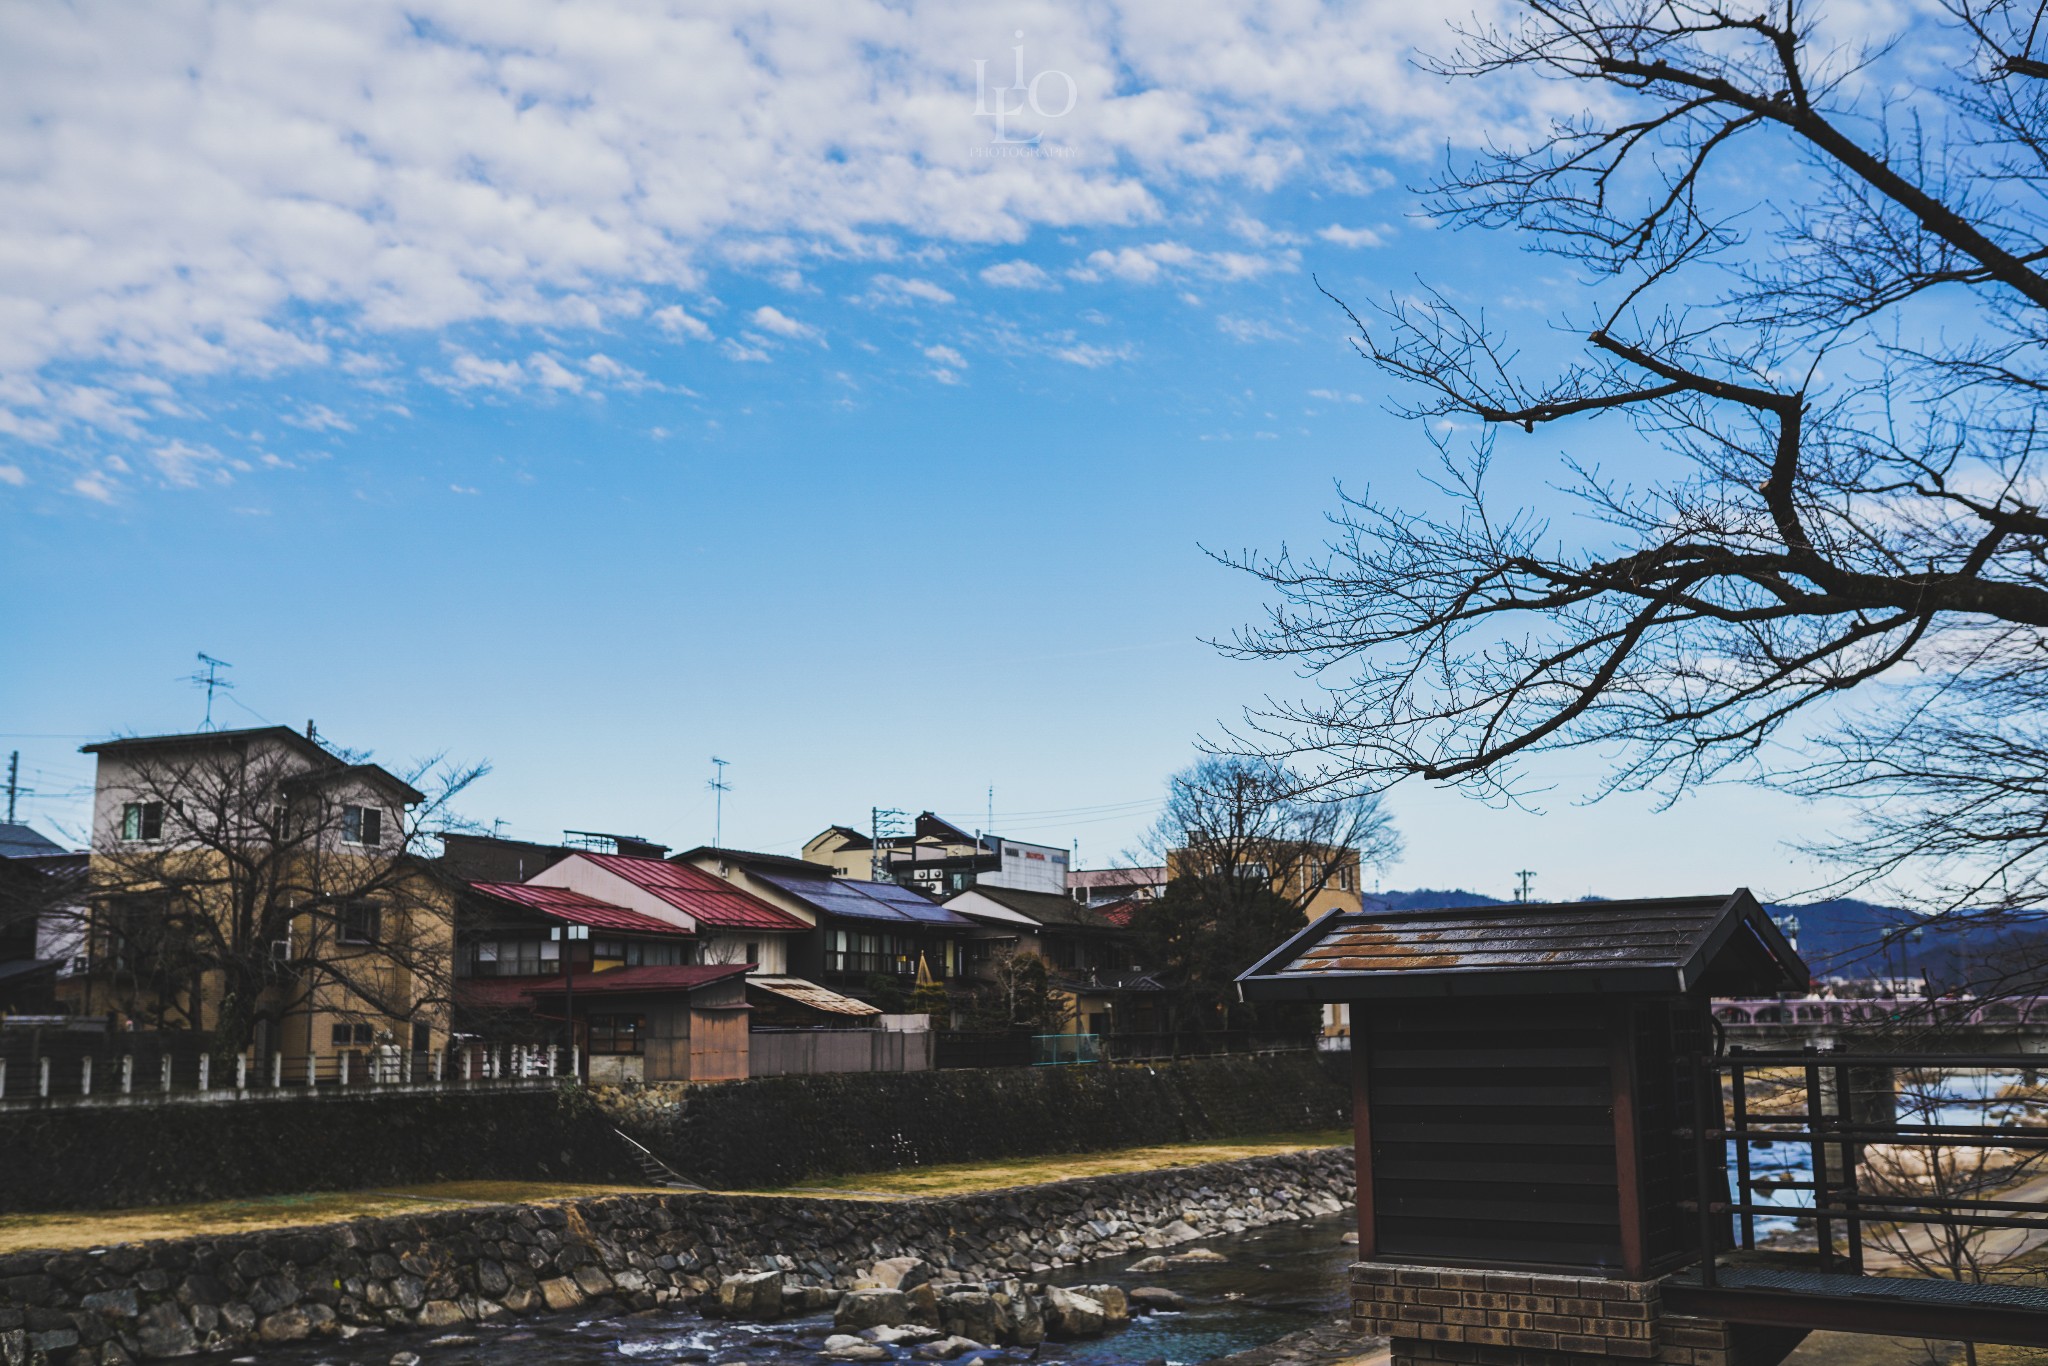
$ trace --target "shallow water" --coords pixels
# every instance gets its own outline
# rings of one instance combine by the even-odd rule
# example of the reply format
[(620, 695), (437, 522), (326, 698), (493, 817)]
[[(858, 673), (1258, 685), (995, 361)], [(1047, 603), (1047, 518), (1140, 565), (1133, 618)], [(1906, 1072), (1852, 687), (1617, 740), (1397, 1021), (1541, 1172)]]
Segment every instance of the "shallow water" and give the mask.
[[(1229, 1257), (1228, 1262), (1135, 1275), (1124, 1268), (1149, 1252), (1068, 1269), (1046, 1278), (1056, 1284), (1107, 1283), (1123, 1286), (1160, 1285), (1186, 1297), (1186, 1311), (1134, 1318), (1129, 1327), (1088, 1342), (1044, 1344), (977, 1354), (991, 1365), (1031, 1360), (1046, 1366), (1137, 1366), (1149, 1362), (1196, 1363), (1265, 1343), (1333, 1317), (1346, 1304), (1345, 1270), (1356, 1253), (1340, 1239), (1356, 1225), (1347, 1213), (1211, 1239), (1170, 1251), (1205, 1246)], [(664, 1308), (600, 1320), (566, 1315), (507, 1321), (463, 1330), (476, 1343), (433, 1346), (430, 1331), (367, 1333), (350, 1340), (265, 1349), (255, 1356), (261, 1366), (383, 1366), (397, 1351), (417, 1352), (426, 1366), (660, 1366), (672, 1363), (749, 1366), (756, 1363), (821, 1362), (823, 1341), (832, 1331), (829, 1313), (758, 1324), (705, 1319), (693, 1311)], [(898, 1360), (919, 1360), (897, 1348)]]

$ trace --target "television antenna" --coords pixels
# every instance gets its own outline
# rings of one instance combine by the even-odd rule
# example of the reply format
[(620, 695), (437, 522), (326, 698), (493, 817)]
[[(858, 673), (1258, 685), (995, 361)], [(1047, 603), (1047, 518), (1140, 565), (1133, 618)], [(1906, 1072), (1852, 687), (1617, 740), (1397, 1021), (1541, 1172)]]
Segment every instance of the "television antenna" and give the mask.
[(187, 681), (206, 689), (206, 709), (202, 729), (213, 729), (212, 712), (216, 691), (232, 691), (235, 685), (230, 681), (220, 676), (220, 670), (234, 667), (229, 662), (211, 656), (199, 651), (196, 656), (203, 668), (188, 676)]
[(722, 848), (722, 803), (724, 795), (732, 790), (731, 785), (725, 778), (725, 770), (730, 762), (713, 755), (709, 761), (715, 766), (714, 776), (706, 786), (715, 793), (714, 847)]

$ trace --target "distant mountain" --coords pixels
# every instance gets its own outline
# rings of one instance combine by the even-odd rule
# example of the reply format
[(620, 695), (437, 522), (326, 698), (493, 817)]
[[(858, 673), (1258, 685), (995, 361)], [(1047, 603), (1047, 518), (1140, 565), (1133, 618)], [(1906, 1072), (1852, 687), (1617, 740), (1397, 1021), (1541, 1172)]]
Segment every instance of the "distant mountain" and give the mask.
[(1469, 906), (1490, 906), (1507, 904), (1500, 899), (1461, 890), (1416, 889), (1407, 891), (1391, 891), (1366, 895), (1365, 899), (1368, 904), (1377, 904), (1386, 910), (1428, 910)]

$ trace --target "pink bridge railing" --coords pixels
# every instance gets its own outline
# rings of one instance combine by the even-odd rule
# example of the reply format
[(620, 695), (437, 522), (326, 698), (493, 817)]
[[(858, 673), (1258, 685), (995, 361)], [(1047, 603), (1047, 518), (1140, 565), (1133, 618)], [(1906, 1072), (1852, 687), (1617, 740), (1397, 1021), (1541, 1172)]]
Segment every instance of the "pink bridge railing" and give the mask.
[(2048, 1028), (2048, 997), (2035, 996), (1977, 1000), (1905, 998), (1762, 1000), (1717, 1000), (1713, 1006), (1715, 1018), (1727, 1027), (1845, 1026), (1909, 1023), (1947, 1026), (2020, 1027), (2032, 1025)]

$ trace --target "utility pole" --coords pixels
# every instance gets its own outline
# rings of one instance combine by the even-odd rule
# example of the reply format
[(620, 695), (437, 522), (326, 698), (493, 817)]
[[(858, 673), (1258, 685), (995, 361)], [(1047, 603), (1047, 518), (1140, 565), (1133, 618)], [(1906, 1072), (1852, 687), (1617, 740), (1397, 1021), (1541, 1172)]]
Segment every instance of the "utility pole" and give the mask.
[(729, 762), (713, 755), (709, 761), (715, 766), (714, 776), (707, 785), (715, 794), (714, 847), (722, 847), (722, 797), (731, 790), (731, 785), (725, 780), (724, 771)]
[(1533, 881), (1536, 875), (1534, 870), (1523, 869), (1516, 872), (1517, 885), (1514, 897), (1515, 904), (1528, 904), (1530, 900)]
[(888, 871), (888, 861), (884, 853), (883, 840), (901, 833), (897, 823), (905, 814), (901, 809), (871, 808), (871, 881), (886, 882), (894, 880)]
[(213, 729), (212, 709), (216, 692), (233, 690), (234, 684), (218, 675), (221, 669), (233, 667), (229, 662), (212, 657), (203, 652), (198, 652), (196, 657), (204, 668), (189, 676), (187, 680), (206, 689), (206, 710), (202, 729)]
[(16, 805), (19, 788), (18, 780), (19, 774), (19, 750), (11, 751), (8, 768), (7, 789), (7, 823), (12, 824), (16, 823)]

